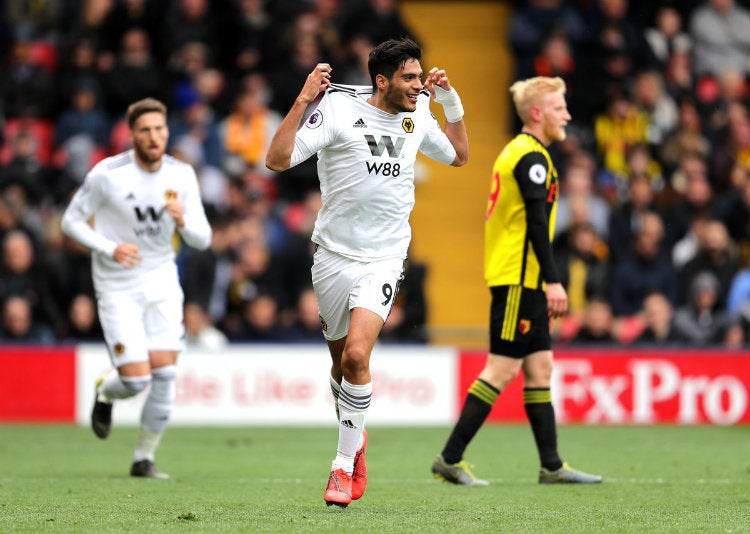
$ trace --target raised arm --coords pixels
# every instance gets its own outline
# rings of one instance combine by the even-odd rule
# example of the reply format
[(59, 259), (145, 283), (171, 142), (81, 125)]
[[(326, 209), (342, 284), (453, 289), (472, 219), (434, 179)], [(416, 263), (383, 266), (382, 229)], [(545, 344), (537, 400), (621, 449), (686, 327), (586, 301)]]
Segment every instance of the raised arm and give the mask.
[(464, 112), (462, 104), (457, 92), (451, 86), (445, 70), (434, 67), (428, 72), (425, 83), (425, 87), (434, 99), (443, 106), (446, 119), (445, 133), (456, 151), (456, 156), (451, 165), (458, 167), (465, 165), (468, 161), (469, 151), (469, 145), (468, 136), (463, 118)]
[(308, 76), (302, 89), (290, 110), (282, 121), (271, 142), (265, 161), (266, 167), (277, 172), (283, 171), (289, 168), (295, 140), (295, 136), (307, 106), (315, 100), (321, 92), (331, 85), (330, 79), (331, 67), (326, 63), (319, 63)]

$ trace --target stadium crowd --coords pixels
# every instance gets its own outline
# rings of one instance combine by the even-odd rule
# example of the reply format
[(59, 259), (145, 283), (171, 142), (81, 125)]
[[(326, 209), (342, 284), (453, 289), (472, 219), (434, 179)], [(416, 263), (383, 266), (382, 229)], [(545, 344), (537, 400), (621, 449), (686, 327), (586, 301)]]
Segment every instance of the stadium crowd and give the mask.
[[(54, 343), (101, 340), (87, 252), (61, 234), (58, 219), (93, 163), (128, 148), (129, 136), (123, 114), (128, 104), (146, 96), (158, 97), (170, 107), (170, 154), (195, 166), (214, 233), (210, 250), (198, 252), (178, 243), (178, 262), (186, 298), (185, 320), (189, 343), (215, 347), (228, 342), (323, 341), (310, 281), (311, 249), (309, 238), (320, 201), (315, 161), (275, 175), (263, 166), (267, 145), (307, 74), (321, 60), (333, 64), (339, 83), (370, 84), (365, 62), (372, 46), (388, 37), (409, 35), (419, 40), (401, 18), (396, 0), (16, 0), (0, 8), (0, 241), (2, 248), (0, 341)], [(581, 343), (681, 343), (741, 346), (750, 340), (750, 0), (530, 0), (515, 2), (506, 37), (516, 57), (515, 77), (560, 76), (566, 81), (572, 121), (567, 140), (551, 150), (562, 181), (555, 255), (570, 297), (570, 315), (554, 327), (558, 341)], [(427, 342), (423, 265), (412, 264), (383, 339)]]

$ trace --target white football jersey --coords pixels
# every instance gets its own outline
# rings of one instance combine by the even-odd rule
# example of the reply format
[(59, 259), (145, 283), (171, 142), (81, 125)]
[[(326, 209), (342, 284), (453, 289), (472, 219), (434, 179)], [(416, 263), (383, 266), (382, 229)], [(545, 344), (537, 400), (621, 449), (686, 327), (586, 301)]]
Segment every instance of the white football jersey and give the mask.
[[(205, 249), (210, 245), (211, 229), (202, 206), (197, 178), (191, 166), (168, 155), (164, 155), (160, 169), (152, 173), (141, 169), (136, 162), (133, 149), (105, 159), (91, 170), (67, 207), (62, 220), (62, 228), (65, 233), (92, 251), (92, 268), (94, 284), (97, 291), (118, 290), (136, 288), (151, 274), (163, 269), (176, 272), (174, 265), (175, 253), (172, 240), (176, 227), (175, 220), (164, 210), (167, 198), (175, 198), (183, 202), (185, 226), (178, 231), (187, 244), (194, 248)], [(141, 264), (132, 269), (126, 269), (112, 258), (116, 246), (126, 243), (137, 245), (142, 259)], [(93, 228), (88, 222), (93, 215)]]
[(434, 160), (449, 164), (455, 160), (456, 151), (429, 110), (430, 97), (426, 91), (420, 94), (415, 112), (386, 113), (365, 101), (372, 95), (372, 88), (334, 85), (309, 111), (296, 136), (291, 165), (296, 165), (317, 153), (322, 202), (311, 239), (320, 246), (354, 260), (367, 261), (406, 257), (411, 237), (409, 217), (414, 205), (414, 168), (418, 150)]

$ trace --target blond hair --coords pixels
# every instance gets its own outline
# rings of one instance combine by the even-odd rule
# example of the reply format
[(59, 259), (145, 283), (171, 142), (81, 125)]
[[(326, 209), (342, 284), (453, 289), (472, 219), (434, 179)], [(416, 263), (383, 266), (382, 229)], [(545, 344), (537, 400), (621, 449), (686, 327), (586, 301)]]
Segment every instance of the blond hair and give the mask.
[(546, 94), (560, 91), (564, 94), (566, 90), (566, 85), (562, 78), (558, 77), (549, 77), (539, 76), (533, 78), (517, 81), (511, 85), (510, 90), (517, 113), (525, 125), (530, 121), (530, 110), (532, 106), (539, 104), (542, 97)]

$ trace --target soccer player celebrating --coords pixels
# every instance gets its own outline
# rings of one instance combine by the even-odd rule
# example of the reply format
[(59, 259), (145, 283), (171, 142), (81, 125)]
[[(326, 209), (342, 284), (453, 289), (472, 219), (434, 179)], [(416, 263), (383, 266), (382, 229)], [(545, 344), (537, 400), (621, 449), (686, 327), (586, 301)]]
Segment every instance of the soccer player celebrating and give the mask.
[[(324, 497), (326, 504), (344, 507), (363, 495), (367, 481), (365, 419), (371, 401), (372, 387), (369, 363), (371, 352), (395, 299), (404, 271), (403, 267), (411, 237), (409, 219), (414, 203), (414, 166), (418, 150), (436, 161), (462, 167), (468, 160), (468, 139), (463, 119), (463, 107), (444, 70), (432, 67), (423, 83), (420, 47), (410, 39), (386, 40), (371, 51), (368, 64), (372, 87), (337, 86), (331, 83), (331, 66), (325, 62), (317, 65), (307, 79), (294, 104), (275, 134), (266, 158), (266, 166), (278, 172), (298, 164), (317, 153), (322, 202), (312, 237), (315, 247), (312, 281), (318, 304), (323, 332), (332, 358), (330, 381), (339, 421), (338, 445)], [(429, 110), (430, 96), (443, 105), (447, 122), (443, 132)]]
[(118, 155), (105, 159), (92, 168), (62, 216), (62, 231), (92, 251), (92, 272), (99, 314), (113, 370), (97, 381), (91, 424), (95, 435), (104, 440), (110, 433), (113, 401), (134, 396), (151, 385), (141, 412), (141, 423), (130, 473), (133, 477), (169, 478), (154, 466), (154, 455), (169, 419), (175, 395), (175, 364), (183, 343), (183, 293), (179, 282), (172, 241), (175, 229), (189, 246), (200, 249), (208, 248), (211, 238), (211, 230), (202, 205), (197, 179), (192, 167), (165, 154), (169, 134), (167, 126), (167, 109), (160, 101), (148, 98), (132, 104), (126, 111), (133, 148)]
[(567, 313), (568, 296), (561, 283), (553, 258), (551, 243), (553, 236), (558, 195), (558, 176), (546, 147), (552, 142), (565, 140), (565, 126), (571, 118), (566, 106), (564, 81), (559, 78), (538, 77), (514, 83), (510, 89), (517, 112), (523, 123), (522, 131), (508, 143), (495, 161), (485, 223), (485, 277), (491, 293), (490, 332), (490, 349), (484, 369), (470, 387), (460, 416), (444, 448), (430, 467), (436, 478), (463, 485), (488, 485), (487, 481), (475, 478), (463, 458), (464, 451), (484, 422), (501, 391), (523, 370), (524, 378), (524, 406), (533, 432), (541, 463), (539, 483), (599, 483), (603, 478), (575, 470), (562, 461), (558, 454), (555, 417), (551, 398), (550, 383), (553, 364), (549, 320)]

